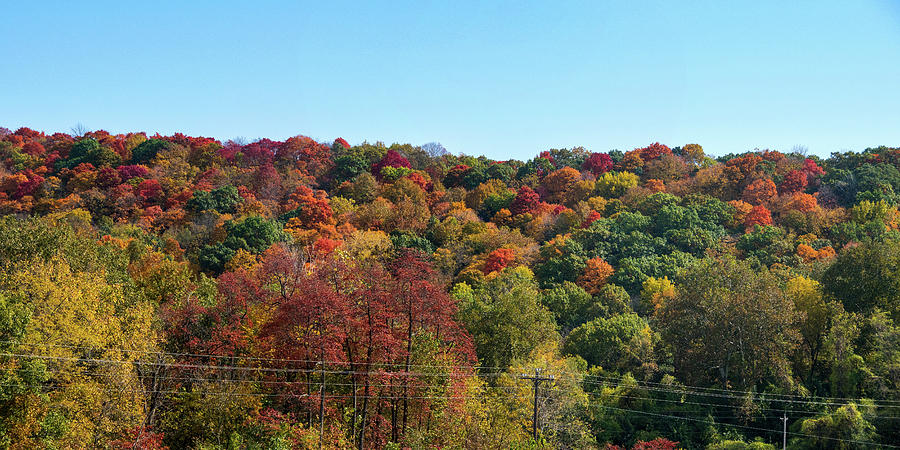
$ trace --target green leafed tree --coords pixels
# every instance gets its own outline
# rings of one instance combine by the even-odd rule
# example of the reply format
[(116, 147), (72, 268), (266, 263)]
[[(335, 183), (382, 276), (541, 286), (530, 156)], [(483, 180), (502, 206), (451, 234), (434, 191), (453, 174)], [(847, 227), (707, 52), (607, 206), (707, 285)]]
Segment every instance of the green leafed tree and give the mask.
[(564, 349), (566, 353), (580, 356), (593, 366), (599, 366), (606, 370), (622, 373), (628, 372), (648, 374), (656, 370), (654, 351), (655, 335), (645, 320), (633, 313), (595, 319), (576, 328), (567, 337)]
[(542, 342), (553, 341), (557, 339), (556, 327), (551, 314), (540, 302), (540, 291), (530, 270), (521, 266), (513, 269), (507, 268), (475, 290), (464, 283), (457, 284), (451, 292), (458, 301), (459, 311), (459, 318), (468, 330), (476, 346), (476, 350), (482, 366), (506, 368), (515, 360), (526, 357)]
[(657, 313), (657, 321), (663, 340), (673, 354), (676, 373), (689, 384), (704, 383), (717, 383), (725, 387), (752, 388), (765, 379), (778, 383), (786, 383), (790, 375), (788, 362), (799, 338), (794, 326), (797, 320), (793, 304), (783, 293), (776, 278), (766, 270), (754, 271), (748, 263), (730, 258), (716, 259), (706, 258), (686, 267), (676, 279), (676, 297), (666, 300)]
[(864, 244), (843, 251), (835, 263), (826, 271), (823, 277), (824, 290), (842, 303), (847, 311), (869, 313), (876, 307), (888, 311), (896, 320), (900, 315), (900, 243), (892, 241)]

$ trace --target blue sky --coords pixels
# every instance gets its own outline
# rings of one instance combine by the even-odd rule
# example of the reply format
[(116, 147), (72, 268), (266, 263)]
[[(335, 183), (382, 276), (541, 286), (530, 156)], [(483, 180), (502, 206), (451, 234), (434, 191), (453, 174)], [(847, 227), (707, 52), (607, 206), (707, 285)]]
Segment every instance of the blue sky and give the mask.
[(141, 131), (233, 138), (284, 138), (301, 133), (323, 141), (342, 136), (350, 142), (442, 142), (450, 151), (526, 160), (544, 149), (580, 146), (596, 151), (627, 150), (657, 141), (673, 146), (696, 142), (715, 155), (761, 148), (788, 150), (799, 144), (820, 155), (881, 145), (900, 146), (900, 1), (858, 1), (536, 2), (402, 1), (380, 2), (195, 1), (187, 2), (16, 2), (4, 4), (0, 41), (0, 127), (68, 131), (75, 123), (112, 132)]

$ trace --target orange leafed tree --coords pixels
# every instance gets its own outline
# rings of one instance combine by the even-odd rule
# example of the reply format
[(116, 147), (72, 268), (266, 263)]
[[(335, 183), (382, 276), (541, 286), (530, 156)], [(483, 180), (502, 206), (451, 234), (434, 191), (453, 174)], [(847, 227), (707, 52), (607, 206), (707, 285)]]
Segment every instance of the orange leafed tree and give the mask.
[(733, 200), (728, 202), (732, 206), (735, 208), (733, 219), (731, 225), (735, 227), (739, 225), (744, 223), (746, 217), (752, 209), (752, 205), (746, 202), (739, 200)]
[(572, 187), (581, 175), (579, 171), (570, 167), (565, 167), (549, 174), (542, 182), (543, 186), (551, 193), (562, 192), (567, 190)]
[(802, 258), (805, 262), (809, 262), (815, 260), (827, 259), (835, 256), (835, 251), (830, 245), (817, 250), (806, 244), (799, 244), (796, 251), (797, 255)]
[(641, 158), (639, 149), (636, 149), (625, 153), (623, 159), (616, 165), (619, 170), (629, 171), (633, 171), (643, 166), (645, 161)]
[(588, 259), (584, 272), (576, 283), (587, 292), (592, 295), (599, 293), (601, 288), (607, 283), (609, 277), (613, 275), (614, 271), (613, 267), (600, 257)]
[(493, 272), (498, 272), (502, 270), (515, 259), (515, 250), (508, 248), (501, 248), (495, 250), (489, 254), (484, 264), (483, 273), (486, 275)]
[(744, 189), (742, 196), (744, 201), (753, 205), (761, 205), (767, 203), (777, 194), (777, 190), (776, 186), (772, 180), (767, 178), (763, 178), (754, 181)]
[(645, 185), (646, 188), (655, 193), (658, 192), (665, 192), (665, 185), (663, 181), (658, 179), (648, 179)]
[(316, 228), (326, 225), (334, 225), (333, 213), (328, 200), (324, 191), (315, 191), (305, 186), (299, 186), (288, 198), (286, 202), (281, 206), (286, 211), (296, 210), (296, 214), (294, 216), (298, 218), (305, 228)]
[(792, 196), (787, 205), (789, 209), (796, 210), (802, 212), (810, 212), (815, 210), (818, 206), (816, 198), (812, 195), (803, 193), (797, 193)]
[(755, 225), (772, 225), (772, 219), (770, 211), (765, 206), (757, 205), (752, 208), (749, 213), (745, 216), (744, 223), (747, 230), (752, 230)]

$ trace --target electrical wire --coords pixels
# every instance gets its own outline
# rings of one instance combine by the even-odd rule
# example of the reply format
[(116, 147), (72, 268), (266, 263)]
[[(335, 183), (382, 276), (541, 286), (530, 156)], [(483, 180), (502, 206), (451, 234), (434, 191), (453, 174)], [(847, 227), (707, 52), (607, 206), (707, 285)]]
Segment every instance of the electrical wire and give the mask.
[[(722, 425), (772, 433), (782, 433), (782, 431), (758, 427), (723, 423), (719, 423), (701, 419), (648, 412), (637, 410), (601, 405), (595, 405), (601, 408), (609, 409), (624, 412), (628, 412), (670, 419), (690, 421), (715, 425)], [(900, 446), (873, 442), (838, 438), (794, 432), (788, 432), (789, 435), (818, 439), (822, 439), (849, 443), (884, 447), (891, 448), (900, 448)]]
[[(211, 369), (283, 373), (334, 374), (346, 375), (351, 374), (372, 374), (372, 372), (280, 368), (231, 366), (133, 361), (92, 358), (58, 357), (43, 355), (10, 353), (6, 352), (0, 355), (11, 357), (44, 359), (54, 361), (70, 361), (103, 364), (129, 364), (180, 368)], [(369, 398), (388, 400), (413, 399), (462, 399), (495, 397), (489, 394), (479, 395), (376, 395), (328, 394), (321, 397), (334, 399)], [(596, 407), (659, 417), (740, 428), (771, 433), (776, 433), (778, 430), (687, 417), (595, 404)], [(634, 387), (673, 394), (704, 396), (732, 399), (744, 399), (744, 397), (733, 395), (725, 395), (714, 392), (699, 392), (678, 388), (662, 388), (651, 386), (639, 386), (636, 382)], [(734, 407), (729, 405), (629, 396), (613, 393), (599, 393), (587, 391), (588, 396), (607, 396), (655, 401), (666, 401), (699, 406)], [(284, 397), (286, 394), (250, 393), (219, 391), (202, 391), (200, 395), (243, 397)], [(866, 441), (851, 440), (799, 433), (790, 433), (796, 436), (894, 448), (900, 448), (896, 446)], [(190, 392), (175, 390), (159, 390), (101, 389), (101, 392), (153, 394), (185, 394)], [(422, 377), (443, 376), (452, 378), (452, 374), (442, 374), (407, 372), (399, 372), (391, 375)], [(829, 402), (821, 402), (783, 399), (771, 399), (775, 401), (820, 405), (842, 405)], [(44, 389), (63, 388), (67, 386), (4, 384), (4, 386), (29, 386)], [(498, 387), (505, 394), (514, 394), (510, 391), (522, 390), (519, 386)], [(581, 379), (584, 383), (607, 386), (610, 382), (592, 382)], [(395, 384), (385, 385), (375, 385), (368, 387), (402, 387)], [(299, 398), (317, 395), (312, 393), (307, 394), (293, 395)], [(197, 381), (222, 381), (222, 379), (211, 379), (201, 378)], [(501, 376), (510, 374), (505, 372), (498, 372), (491, 375)], [(341, 383), (326, 383), (327, 386), (339, 386)], [(308, 385), (323, 385), (309, 380)], [(716, 418), (716, 415), (708, 413), (704, 416)], [(447, 387), (443, 385), (430, 385), (429, 387)], [(345, 387), (354, 385), (344, 382)], [(549, 388), (553, 390), (561, 390), (561, 388)], [(616, 387), (628, 385), (617, 384)], [(294, 382), (283, 381), (285, 384)], [(775, 408), (762, 408), (772, 410)]]
[[(754, 396), (763, 401), (781, 401), (791, 403), (807, 403), (828, 406), (840, 406), (849, 401), (860, 402), (858, 398), (842, 397), (804, 396), (795, 394), (765, 393), (685, 385), (672, 385), (649, 381), (633, 380), (638, 385), (650, 389), (656, 386), (664, 387), (665, 389), (656, 388), (656, 390), (682, 394), (716, 396), (711, 393), (722, 393), (721, 398), (743, 398), (747, 395)], [(39, 343), (25, 343), (16, 341), (0, 340), (0, 343), (38, 347), (48, 347), (63, 348), (170, 356), (183, 356), (197, 358), (222, 359), (254, 361), (271, 361), (288, 363), (340, 365), (379, 367), (407, 367), (404, 363), (372, 363), (340, 361), (335, 360), (331, 361), (218, 355), (134, 350), (115, 348), (101, 348), (85, 346)], [(409, 368), (445, 368), (466, 370), (499, 369), (494, 372), (482, 372), (477, 375), (484, 377), (496, 377), (508, 372), (502, 368), (490, 366), (445, 365), (409, 364)], [(567, 374), (584, 378), (583, 384), (604, 385), (604, 381), (621, 381), (621, 378), (559, 371), (560, 374)], [(900, 408), (900, 400), (881, 399), (876, 406), (886, 408)], [(295, 369), (264, 367), (257, 367), (264, 372), (276, 370), (301, 372), (310, 371), (320, 372), (314, 369)], [(202, 365), (207, 367), (226, 368), (233, 370), (247, 370), (245, 366)], [(183, 367), (192, 367), (201, 365), (186, 363), (179, 363)], [(371, 374), (373, 371), (351, 371), (357, 374)], [(349, 371), (326, 371), (326, 373), (346, 373)], [(406, 375), (415, 375), (412, 371)], [(141, 364), (157, 364), (147, 362)]]

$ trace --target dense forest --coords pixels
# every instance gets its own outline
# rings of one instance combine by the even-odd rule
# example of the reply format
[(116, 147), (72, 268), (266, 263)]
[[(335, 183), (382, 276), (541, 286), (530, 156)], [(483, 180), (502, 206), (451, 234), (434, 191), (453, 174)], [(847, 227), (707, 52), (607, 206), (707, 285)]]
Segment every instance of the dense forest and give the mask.
[(797, 449), (894, 447), (900, 437), (900, 148), (881, 147), (820, 157), (766, 150), (712, 157), (698, 144), (671, 147), (658, 143), (627, 151), (594, 152), (581, 148), (548, 150), (525, 162), (450, 154), (440, 145), (322, 143), (301, 135), (286, 140), (220, 141), (202, 137), (81, 132), (49, 134), (22, 128), (0, 130), (0, 438), (2, 448), (453, 448), (762, 449), (786, 446)]

